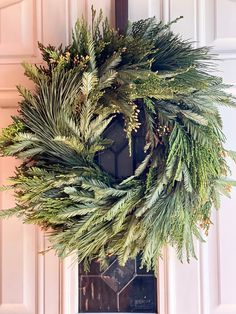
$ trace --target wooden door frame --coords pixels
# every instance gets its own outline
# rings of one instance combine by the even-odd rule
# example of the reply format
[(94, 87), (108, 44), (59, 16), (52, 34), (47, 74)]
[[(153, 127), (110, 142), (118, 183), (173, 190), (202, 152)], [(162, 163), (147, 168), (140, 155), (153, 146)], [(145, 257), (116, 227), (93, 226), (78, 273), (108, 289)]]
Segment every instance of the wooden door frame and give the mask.
[(115, 0), (115, 23), (116, 27), (121, 33), (124, 32), (128, 22), (128, 0)]

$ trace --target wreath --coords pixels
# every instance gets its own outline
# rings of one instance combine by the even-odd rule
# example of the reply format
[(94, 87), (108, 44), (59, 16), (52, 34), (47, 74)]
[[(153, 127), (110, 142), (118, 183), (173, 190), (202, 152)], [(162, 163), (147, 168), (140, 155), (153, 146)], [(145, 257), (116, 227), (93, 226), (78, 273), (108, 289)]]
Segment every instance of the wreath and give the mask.
[[(38, 225), (47, 230), (53, 247), (62, 258), (76, 251), (79, 261), (88, 266), (93, 259), (99, 259), (104, 266), (111, 255), (116, 255), (122, 266), (127, 260), (141, 253), (142, 263), (149, 269), (154, 269), (161, 254), (163, 246), (170, 245), (176, 248), (179, 259), (195, 257), (193, 238), (203, 240), (203, 232), (208, 233), (212, 206), (219, 208), (220, 193), (228, 195), (233, 181), (226, 178), (229, 170), (225, 159), (226, 155), (236, 158), (235, 153), (224, 148), (225, 137), (222, 132), (222, 123), (218, 106), (235, 106), (233, 97), (224, 91), (226, 87), (220, 78), (213, 75), (212, 58), (207, 47), (193, 48), (191, 43), (174, 34), (170, 29), (170, 24), (157, 23), (154, 18), (138, 21), (129, 25), (125, 34), (120, 34), (110, 26), (107, 20), (93, 11), (92, 27), (88, 26), (84, 19), (78, 21), (73, 32), (72, 44), (66, 48), (39, 45), (45, 64), (40, 66), (24, 63), (25, 74), (36, 84), (33, 92), (19, 85), (18, 90), (22, 97), (19, 107), (19, 115), (13, 117), (13, 123), (2, 131), (0, 143), (2, 156), (13, 156), (22, 160), (22, 164), (17, 168), (10, 187), (15, 190), (16, 204), (14, 208), (2, 211), (1, 217), (17, 216), (22, 217), (24, 222)], [(104, 136), (104, 132), (118, 115), (124, 120), (124, 129), (131, 149), (132, 134), (140, 128), (145, 128), (145, 157), (132, 176), (124, 179), (118, 179), (102, 169), (97, 160), (97, 155), (111, 146), (111, 141)]]

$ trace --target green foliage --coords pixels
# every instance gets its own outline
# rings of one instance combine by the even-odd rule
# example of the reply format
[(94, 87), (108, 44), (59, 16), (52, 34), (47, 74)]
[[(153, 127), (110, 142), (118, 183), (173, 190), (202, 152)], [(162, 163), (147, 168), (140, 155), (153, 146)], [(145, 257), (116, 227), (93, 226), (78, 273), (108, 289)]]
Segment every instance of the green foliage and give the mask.
[[(221, 119), (218, 110), (221, 105), (234, 106), (234, 98), (224, 91), (226, 87), (221, 80), (211, 74), (212, 58), (207, 48), (193, 48), (190, 43), (173, 34), (168, 26), (151, 19), (143, 20), (130, 24), (125, 35), (119, 35), (100, 14), (93, 11), (93, 22), (90, 30), (85, 20), (79, 20), (74, 28), (72, 45), (65, 48), (39, 45), (47, 67), (39, 67), (24, 63), (25, 73), (37, 85), (34, 92), (21, 87), (17, 87), (23, 99), (20, 104), (19, 117), (13, 117), (13, 124), (3, 130), (0, 140), (2, 156), (13, 156), (23, 160), (11, 181), (15, 192), (17, 207), (1, 212), (1, 217), (16, 215), (28, 223), (38, 224), (46, 229), (51, 228), (50, 239), (59, 256), (65, 257), (76, 250), (79, 260), (89, 264), (92, 259), (99, 258), (105, 266), (108, 254), (117, 254), (120, 263), (124, 265), (128, 258), (134, 258), (138, 253), (142, 252), (142, 264), (154, 269), (163, 247), (168, 244), (175, 247), (181, 260), (185, 257), (195, 256), (193, 238), (202, 239), (201, 230), (208, 233), (212, 205), (218, 208), (221, 193), (228, 196), (234, 182), (226, 178), (229, 170), (225, 160), (226, 155), (236, 160), (234, 152), (225, 150)], [(111, 143), (103, 133), (117, 114), (121, 114), (125, 122), (125, 130), (131, 146), (132, 133), (140, 127), (146, 127), (145, 158), (132, 176), (120, 182), (105, 172), (97, 165), (96, 154), (106, 149)]]

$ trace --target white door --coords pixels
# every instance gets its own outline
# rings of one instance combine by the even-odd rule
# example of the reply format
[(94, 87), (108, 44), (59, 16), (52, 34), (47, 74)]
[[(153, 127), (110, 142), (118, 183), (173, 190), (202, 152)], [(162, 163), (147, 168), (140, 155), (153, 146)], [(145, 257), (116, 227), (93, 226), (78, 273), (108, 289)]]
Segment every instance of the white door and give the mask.
[[(0, 0), (0, 128), (10, 123), (10, 116), (16, 113), (19, 99), (15, 85), (20, 84), (30, 87), (29, 81), (24, 77), (21, 62), (25, 60), (34, 63), (42, 62), (37, 47), (37, 41), (57, 45), (61, 43), (68, 44), (71, 31), (71, 26), (74, 22), (75, 17), (80, 15), (84, 10), (82, 1), (56, 0)], [(60, 314), (62, 306), (60, 295), (61, 266), (59, 261), (52, 252), (44, 255), (38, 253), (48, 247), (47, 243), (39, 229), (33, 226), (24, 225), (15, 218), (0, 222), (0, 314)], [(4, 183), (6, 178), (13, 174), (16, 161), (11, 158), (0, 158), (0, 185)], [(0, 208), (9, 208), (15, 204), (11, 193), (5, 192), (0, 195)]]
[[(236, 202), (236, 194), (234, 190), (231, 200), (223, 200), (221, 211), (213, 216), (214, 223), (206, 244), (196, 243), (199, 260), (184, 265), (178, 262), (172, 249), (166, 249), (164, 260), (160, 262), (159, 285), (159, 314), (236, 314), (236, 230), (235, 226), (236, 216), (234, 209)], [(45, 255), (37, 254), (48, 246), (42, 233), (32, 226), (24, 226), (15, 218), (0, 223), (0, 314), (77, 314), (78, 302), (77, 267), (72, 268), (69, 260), (61, 264), (52, 252)], [(54, 44), (69, 43), (71, 27), (78, 16), (82, 14), (89, 18), (91, 4), (103, 8), (112, 21), (114, 16), (114, 0), (0, 0), (0, 127), (6, 126), (17, 109), (18, 96), (15, 88), (16, 84), (30, 85), (24, 77), (20, 64), (24, 59), (34, 63), (41, 62), (37, 49), (37, 41)], [(219, 64), (226, 83), (234, 84), (236, 80), (236, 0), (129, 0), (129, 17), (133, 20), (154, 15), (167, 22), (183, 14), (184, 18), (175, 26), (175, 30), (183, 34), (185, 38), (195, 39), (198, 45), (213, 45), (223, 61)], [(236, 150), (236, 126), (235, 122), (236, 112), (225, 108), (222, 112), (224, 117), (225, 131), (229, 147)], [(0, 185), (13, 173), (16, 163), (12, 158), (0, 159)], [(1, 193), (0, 204), (2, 209), (13, 205), (13, 197), (5, 192)], [(236, 168), (232, 164), (233, 175), (236, 179)], [(236, 92), (236, 87), (231, 89)]]
[[(165, 259), (160, 265), (159, 283), (160, 289), (160, 314), (236, 314), (236, 308), (236, 210), (236, 189), (233, 189), (231, 200), (223, 199), (220, 212), (214, 213), (212, 218), (214, 225), (211, 230), (206, 244), (196, 243), (198, 261), (192, 261), (189, 265), (178, 262), (173, 249), (167, 249), (165, 253)], [(214, 46), (213, 51), (219, 54), (219, 75), (223, 76), (225, 82), (233, 85), (231, 90), (236, 96), (236, 0), (165, 0), (159, 1), (153, 0), (145, 1), (129, 0), (130, 6), (130, 11), (129, 15), (131, 19), (142, 18), (155, 15), (167, 23), (179, 16), (185, 17), (173, 27), (174, 31), (178, 32), (188, 39), (194, 40), (197, 46)], [(227, 147), (236, 151), (236, 110), (223, 108), (221, 112), (223, 117), (224, 131), (227, 137)], [(236, 179), (236, 166), (230, 162), (232, 177)]]
[[(38, 253), (48, 248), (48, 243), (41, 231), (35, 226), (24, 225), (16, 218), (0, 221), (0, 314), (77, 314), (77, 296), (76, 273), (77, 267), (72, 268), (69, 259), (64, 263), (60, 262), (53, 252), (43, 255)], [(7, 126), (11, 120), (11, 115), (16, 115), (19, 98), (15, 85), (23, 85), (30, 88), (32, 84), (25, 78), (21, 64), (23, 60), (33, 63), (41, 63), (41, 58), (37, 46), (38, 41), (46, 45), (50, 43), (56, 46), (60, 44), (66, 45), (70, 43), (71, 30), (77, 18), (83, 15), (89, 19), (91, 15), (90, 10), (92, 4), (103, 9), (104, 13), (112, 19), (114, 12), (110, 0), (101, 1), (73, 0), (0, 0), (0, 128)], [(14, 167), (18, 164), (13, 158), (0, 158), (0, 185), (6, 184), (6, 179), (14, 173)], [(0, 194), (0, 209), (5, 209), (14, 206), (14, 199), (11, 193), (5, 192)]]

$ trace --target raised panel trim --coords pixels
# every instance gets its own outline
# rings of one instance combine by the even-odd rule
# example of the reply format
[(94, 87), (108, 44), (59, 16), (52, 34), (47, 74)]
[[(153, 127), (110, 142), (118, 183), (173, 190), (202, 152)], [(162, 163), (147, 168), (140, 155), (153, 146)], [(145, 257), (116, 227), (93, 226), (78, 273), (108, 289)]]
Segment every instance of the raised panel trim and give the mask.
[(161, 20), (165, 23), (169, 23), (170, 21), (170, 0), (159, 0), (160, 2), (160, 11), (161, 9), (160, 16), (160, 20)]
[(212, 46), (214, 51), (219, 54), (220, 59), (226, 60), (231, 59), (236, 59), (236, 37), (228, 38), (216, 38), (216, 4), (215, 0), (203, 0), (197, 1), (196, 8), (197, 8), (196, 13), (197, 40), (199, 46), (207, 45), (208, 46)]
[(35, 314), (35, 312), (33, 312), (26, 307), (25, 305), (19, 304), (4, 304), (0, 306), (0, 314)]
[[(23, 257), (23, 267), (22, 290), (22, 294), (23, 296), (22, 303), (16, 304), (1, 303), (0, 308), (0, 314), (8, 314), (6, 313), (12, 314), (16, 313), (23, 314), (35, 314), (36, 306), (36, 290), (37, 282), (36, 269), (37, 265), (35, 257), (37, 249), (36, 242), (36, 231), (35, 226), (23, 226), (22, 234), (18, 235), (22, 237), (23, 245), (23, 249), (22, 253)], [(2, 247), (1, 250), (1, 256), (2, 254)], [(1, 222), (1, 226), (2, 224), (5, 222)], [(11, 279), (14, 280), (14, 278)]]
[[(33, 15), (32, 17), (33, 21), (32, 38), (31, 48), (26, 40), (23, 46), (24, 46), (20, 53), (10, 54), (4, 55), (0, 55), (0, 64), (21, 64), (24, 59), (27, 59), (28, 62), (38, 63), (42, 61), (37, 47), (37, 41), (42, 42), (43, 20), (42, 16), (42, 12), (43, 0), (31, 0), (32, 10)], [(7, 0), (1, 5), (0, 9), (4, 8), (20, 3), (23, 5), (25, 0)], [(24, 24), (25, 24), (27, 20), (27, 16), (23, 16)], [(24, 27), (26, 28), (29, 26), (25, 25)]]
[(12, 5), (14, 5), (23, 1), (25, 0), (4, 0), (6, 1), (2, 1), (0, 4), (0, 10), (4, 8), (6, 8)]
[(218, 306), (214, 311), (215, 314), (235, 314), (236, 312), (236, 305), (225, 304), (221, 304), (223, 305)]
[(10, 108), (18, 108), (18, 103), (20, 100), (21, 99), (17, 89), (7, 89), (5, 90), (0, 90), (0, 109), (3, 108), (5, 109)]
[(209, 266), (209, 246), (208, 242), (203, 244), (199, 242), (199, 258), (198, 262), (199, 262), (198, 268), (199, 280), (199, 307), (201, 311), (201, 314), (211, 314), (210, 311), (210, 287)]
[(158, 279), (157, 277), (158, 283), (158, 314), (177, 314), (176, 309), (176, 305), (175, 288), (176, 290), (175, 279), (176, 270), (175, 267), (175, 260), (176, 258), (174, 249), (171, 247), (164, 247), (162, 257), (159, 261), (158, 270)]
[(0, 10), (3, 9), (4, 9), (11, 6), (12, 5), (19, 3), (25, 0), (4, 0), (6, 1), (2, 1), (0, 4)]
[(77, 258), (74, 254), (74, 256), (67, 257), (60, 265), (60, 298), (61, 304), (60, 302), (61, 313), (59, 314), (77, 314), (79, 306), (78, 305), (78, 298), (79, 294), (78, 289), (78, 267)]
[(236, 37), (234, 38), (220, 38), (213, 41), (213, 45), (214, 45), (216, 51), (220, 53), (230, 53), (234, 52), (235, 56), (236, 54)]

